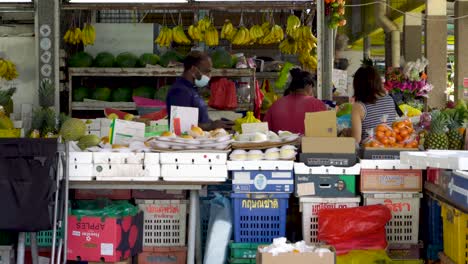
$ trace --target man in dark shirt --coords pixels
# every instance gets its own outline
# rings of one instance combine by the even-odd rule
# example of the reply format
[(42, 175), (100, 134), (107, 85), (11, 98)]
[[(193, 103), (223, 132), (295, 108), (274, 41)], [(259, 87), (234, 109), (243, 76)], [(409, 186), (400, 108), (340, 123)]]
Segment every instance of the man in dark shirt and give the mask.
[(177, 78), (176, 82), (171, 87), (168, 93), (166, 101), (168, 114), (170, 117), (171, 106), (191, 107), (199, 109), (199, 126), (206, 131), (221, 128), (230, 129), (233, 124), (231, 121), (223, 121), (219, 120), (215, 121), (210, 120), (208, 113), (208, 108), (205, 102), (198, 92), (198, 89), (208, 86), (209, 83), (212, 66), (211, 58), (205, 53), (198, 51), (191, 51), (184, 60), (184, 71), (181, 77)]

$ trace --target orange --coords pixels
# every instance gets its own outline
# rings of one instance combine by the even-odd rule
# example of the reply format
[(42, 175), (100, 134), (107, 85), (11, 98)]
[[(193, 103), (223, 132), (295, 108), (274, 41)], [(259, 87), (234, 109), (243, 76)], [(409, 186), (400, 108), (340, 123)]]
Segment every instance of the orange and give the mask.
[(397, 128), (400, 129), (401, 129), (405, 127), (405, 124), (401, 122), (397, 123)]
[(373, 141), (370, 143), (370, 147), (378, 147), (381, 145), (377, 143), (378, 142)]
[(396, 127), (394, 127), (393, 130), (396, 134), (399, 134), (400, 130)]
[(401, 130), (400, 131), (400, 135), (403, 137), (408, 136), (409, 132), (408, 134), (408, 130), (404, 129), (403, 129)]
[(388, 130), (385, 132), (385, 136), (388, 137), (390, 137), (392, 135), (392, 131)]
[(384, 131), (388, 130), (386, 126), (382, 124), (378, 125), (376, 128), (376, 130), (379, 131), (386, 132)]
[(393, 137), (392, 137), (388, 138), (388, 139), (390, 143), (391, 145), (392, 143), (392, 145), (396, 143), (396, 139)]
[(377, 131), (376, 136), (377, 139), (381, 139), (385, 137), (385, 132), (381, 131)]
[(403, 139), (400, 135), (396, 135), (396, 141), (399, 142), (403, 141)]

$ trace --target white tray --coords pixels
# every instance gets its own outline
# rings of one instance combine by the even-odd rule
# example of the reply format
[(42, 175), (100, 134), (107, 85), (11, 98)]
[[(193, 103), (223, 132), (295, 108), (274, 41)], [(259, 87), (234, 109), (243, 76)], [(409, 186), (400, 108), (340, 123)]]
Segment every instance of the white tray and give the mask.
[(160, 158), (161, 164), (185, 164), (189, 165), (194, 164), (198, 164), (202, 165), (205, 164), (226, 165), (227, 159), (227, 153), (212, 153), (208, 152), (204, 153), (195, 153), (168, 152), (160, 154)]
[(288, 171), (293, 170), (294, 165), (294, 161), (270, 161), (263, 160), (259, 161), (227, 161), (227, 166), (229, 171), (255, 170), (273, 170), (271, 171), (280, 170), (285, 171), (290, 170)]
[(294, 173), (296, 174), (307, 175), (316, 175), (320, 174), (321, 175), (325, 174), (334, 175), (359, 175), (360, 173), (361, 167), (359, 163), (354, 165), (353, 167), (341, 167), (327, 166), (311, 167), (307, 166), (303, 163), (294, 163)]
[(181, 178), (205, 178), (205, 181), (211, 181), (210, 178), (227, 178), (228, 174), (226, 165), (184, 165), (166, 164), (161, 165), (161, 174), (164, 179), (173, 178), (181, 182)]

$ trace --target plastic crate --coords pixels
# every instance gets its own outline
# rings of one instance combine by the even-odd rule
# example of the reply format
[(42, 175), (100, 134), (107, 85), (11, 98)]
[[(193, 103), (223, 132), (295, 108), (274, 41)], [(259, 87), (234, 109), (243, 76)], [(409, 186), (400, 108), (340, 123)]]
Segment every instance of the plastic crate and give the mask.
[(9, 245), (11, 246), (0, 246), (0, 264), (14, 264), (15, 262), (15, 258), (14, 254), (15, 252), (13, 246)]
[(363, 194), (364, 200), (364, 205), (384, 204), (392, 211), (392, 219), (387, 223), (386, 227), (387, 241), (390, 243), (411, 243), (415, 244), (418, 243), (419, 227), (419, 223), (420, 201), (422, 194), (418, 193), (368, 193)]
[(441, 207), (438, 201), (430, 197), (427, 197), (427, 214), (426, 219), (428, 219), (428, 244), (440, 247), (444, 246), (443, 245), (443, 224), (441, 214)]
[(443, 246), (428, 245), (426, 249), (426, 259), (431, 260), (439, 260), (439, 253), (442, 252), (443, 252)]
[(232, 193), (231, 195), (234, 214), (234, 242), (239, 243), (271, 243), (274, 238), (285, 237), (286, 233), (286, 218), (288, 206), (288, 202), (290, 194), (248, 194)]
[(156, 247), (154, 248), (147, 248), (151, 250), (149, 251), (138, 254), (138, 264), (185, 264), (187, 256), (187, 247)]
[[(48, 247), (52, 246), (53, 230), (49, 230), (47, 231), (41, 231), (36, 233), (36, 238), (38, 248), (39, 247)], [(31, 245), (30, 233), (26, 233), (25, 239), (25, 243), (26, 247)], [(57, 230), (56, 241), (56, 245), (58, 245), (59, 239), (63, 236), (61, 228)]]
[(230, 259), (229, 259), (228, 263), (231, 264), (256, 264), (256, 259), (238, 259), (232, 258)]
[(262, 245), (266, 245), (265, 244), (257, 243), (235, 243), (231, 242), (229, 246), (230, 248), (230, 255), (231, 259), (256, 259), (257, 252), (258, 248), (258, 246)]
[(183, 246), (185, 245), (186, 231), (186, 221), (188, 200), (137, 200), (136, 202), (144, 213), (143, 236), (143, 247), (160, 247)]
[(468, 264), (468, 215), (446, 204), (442, 203), (443, 231), (443, 236), (444, 242), (443, 246), (445, 255), (451, 259), (458, 264)]
[(301, 197), (300, 200), (300, 205), (302, 213), (302, 219), (303, 229), (302, 227), (304, 241), (308, 244), (314, 244), (320, 242), (317, 240), (318, 230), (318, 211), (322, 209), (343, 208), (347, 208), (358, 207), (360, 202), (360, 197), (348, 198), (331, 198), (309, 197)]

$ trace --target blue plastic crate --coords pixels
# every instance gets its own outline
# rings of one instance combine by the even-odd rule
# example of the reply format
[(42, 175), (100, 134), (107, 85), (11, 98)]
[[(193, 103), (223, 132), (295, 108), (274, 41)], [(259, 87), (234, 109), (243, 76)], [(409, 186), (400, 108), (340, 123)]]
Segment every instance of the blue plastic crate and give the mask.
[(286, 233), (286, 218), (290, 194), (250, 194), (232, 193), (231, 196), (234, 213), (233, 217), (234, 221), (234, 242), (239, 243), (271, 243), (274, 238), (285, 237)]
[(428, 215), (427, 214), (429, 233), (428, 244), (436, 246), (443, 247), (443, 227), (441, 213), (441, 207), (438, 201), (430, 197), (427, 197)]
[(443, 252), (443, 246), (439, 245), (428, 245), (426, 251), (426, 258), (429, 260), (439, 260), (439, 253), (442, 252)]

